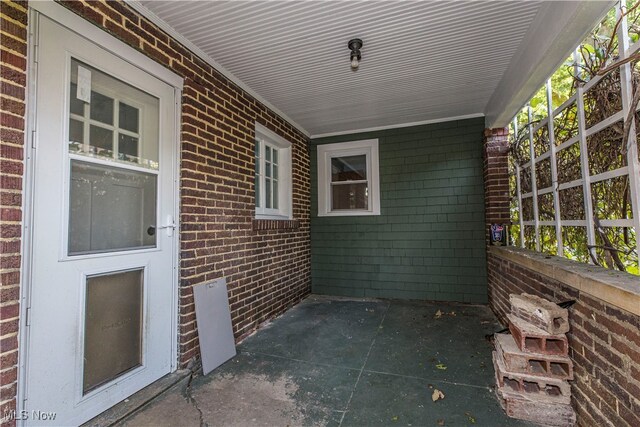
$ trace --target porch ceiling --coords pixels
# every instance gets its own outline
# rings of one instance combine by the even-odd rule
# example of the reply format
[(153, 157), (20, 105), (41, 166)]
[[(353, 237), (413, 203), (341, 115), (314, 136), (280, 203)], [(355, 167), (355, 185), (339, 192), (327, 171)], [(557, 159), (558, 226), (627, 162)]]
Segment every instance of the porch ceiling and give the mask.
[[(485, 115), (488, 127), (503, 126), (609, 9), (611, 1), (583, 2), (543, 2), (311, 1), (131, 1), (131, 5), (164, 27), (249, 92), (313, 136), (463, 117)], [(350, 68), (347, 42), (355, 36), (364, 41), (360, 68), (354, 73)]]

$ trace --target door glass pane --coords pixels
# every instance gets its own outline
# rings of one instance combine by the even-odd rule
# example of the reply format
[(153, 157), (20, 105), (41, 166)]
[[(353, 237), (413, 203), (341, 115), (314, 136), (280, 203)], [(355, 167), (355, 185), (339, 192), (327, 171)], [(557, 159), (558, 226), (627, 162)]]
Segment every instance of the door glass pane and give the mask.
[(134, 368), (142, 364), (142, 319), (143, 269), (87, 277), (86, 287), (84, 352), (83, 389), (84, 394)]
[(135, 162), (138, 157), (138, 139), (129, 135), (119, 134), (119, 141), (118, 145), (119, 155), (119, 159), (129, 161)]
[(113, 123), (114, 100), (113, 99), (98, 92), (93, 91), (91, 92), (90, 115), (91, 119), (107, 124), (112, 125)]
[(72, 160), (71, 165), (68, 255), (75, 255), (154, 247), (156, 243), (155, 232), (156, 221), (157, 175), (150, 173), (146, 173)]
[[(69, 87), (69, 113), (76, 122), (69, 130), (70, 152), (77, 154), (155, 169), (159, 168), (159, 99), (77, 60), (72, 59)], [(89, 140), (80, 146), (76, 138), (78, 123), (85, 129), (89, 129)], [(88, 118), (85, 114), (85, 106), (88, 106)], [(84, 96), (87, 92), (91, 96)]]
[(368, 209), (368, 188), (367, 183), (359, 183), (355, 184), (346, 184), (332, 185), (332, 210), (344, 210), (361, 209), (365, 210)]
[(90, 152), (99, 156), (107, 157), (111, 157), (113, 152), (113, 131), (104, 128), (99, 126), (91, 125), (90, 128)]
[(133, 132), (138, 132), (138, 116), (139, 110), (120, 101), (119, 106), (119, 128), (127, 130)]
[(332, 176), (331, 180), (332, 182), (365, 180), (367, 179), (366, 168), (367, 165), (366, 160), (366, 155), (360, 155), (356, 156), (336, 157), (331, 159)]
[(84, 107), (85, 103), (76, 97), (77, 91), (77, 85), (74, 83), (70, 83), (70, 112), (77, 115), (84, 116)]
[(82, 144), (84, 143), (83, 124), (81, 121), (70, 119), (69, 124), (69, 135), (70, 151), (77, 151), (82, 149)]

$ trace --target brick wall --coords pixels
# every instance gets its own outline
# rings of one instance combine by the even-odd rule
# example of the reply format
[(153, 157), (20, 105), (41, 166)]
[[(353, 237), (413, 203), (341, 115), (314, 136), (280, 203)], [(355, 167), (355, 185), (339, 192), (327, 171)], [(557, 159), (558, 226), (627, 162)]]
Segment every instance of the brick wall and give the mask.
[[(481, 302), (487, 302), (485, 266), (482, 136), (485, 119), (479, 118), (312, 140), (312, 280), (314, 293), (375, 297)], [(378, 138), (379, 146), (381, 216), (317, 217), (316, 145), (358, 140)]]
[[(310, 258), (309, 211), (310, 183), (308, 141), (304, 134), (252, 97), (124, 3), (113, 1), (62, 1), (62, 5), (184, 77), (182, 108), (180, 187), (180, 331), (179, 346), (181, 367), (199, 353), (191, 286), (222, 276), (227, 278), (234, 331), (236, 338), (249, 333), (260, 323), (282, 312), (310, 293)], [(2, 301), (1, 305), (2, 409), (14, 407), (17, 352), (17, 329), (19, 278), (24, 135), (27, 4), (2, 0), (2, 175), (1, 179), (2, 211)], [(284, 225), (254, 220), (254, 127), (256, 120), (292, 143), (293, 191), (293, 219)]]
[[(557, 302), (576, 299), (577, 303), (569, 309), (570, 331), (568, 335), (571, 357), (574, 363), (575, 379), (572, 383), (572, 403), (577, 413), (579, 424), (583, 426), (596, 426), (633, 427), (640, 426), (640, 317), (577, 289), (501, 254), (502, 248), (494, 248), (488, 252), (488, 274), (490, 306), (502, 321), (506, 323), (505, 315), (509, 309), (508, 294), (526, 292)], [(542, 254), (533, 254), (526, 250), (520, 250), (532, 257), (537, 257), (540, 263), (550, 262), (549, 257)], [(555, 263), (574, 264), (574, 262), (553, 257)], [(600, 268), (585, 265), (580, 267), (595, 270)]]
[(510, 222), (509, 201), (509, 183), (508, 162), (509, 144), (508, 140), (509, 128), (484, 129), (484, 146), (483, 150), (484, 170), (485, 200), (485, 219), (486, 241), (489, 242), (489, 230), (491, 224), (507, 224)]
[(18, 356), (18, 330), (20, 273), (21, 255), (22, 211), (23, 165), (25, 126), (25, 106), (27, 14), (26, 5), (22, 2), (17, 3), (1, 1), (0, 6), (0, 29), (2, 42), (0, 56), (0, 168), (2, 172), (0, 176), (0, 375), (0, 417), (9, 410), (15, 408), (16, 385)]

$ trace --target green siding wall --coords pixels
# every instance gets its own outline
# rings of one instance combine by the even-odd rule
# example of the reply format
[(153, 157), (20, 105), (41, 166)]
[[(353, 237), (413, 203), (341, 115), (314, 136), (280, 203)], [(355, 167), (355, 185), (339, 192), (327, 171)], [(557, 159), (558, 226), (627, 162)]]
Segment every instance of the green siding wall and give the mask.
[[(482, 148), (483, 117), (412, 127), (316, 139), (311, 141), (312, 215), (311, 221), (312, 289), (314, 293), (350, 296), (457, 301), (487, 303), (487, 290), (484, 223), (484, 194)], [(365, 139), (379, 138), (381, 216), (354, 217), (317, 217), (317, 145)]]

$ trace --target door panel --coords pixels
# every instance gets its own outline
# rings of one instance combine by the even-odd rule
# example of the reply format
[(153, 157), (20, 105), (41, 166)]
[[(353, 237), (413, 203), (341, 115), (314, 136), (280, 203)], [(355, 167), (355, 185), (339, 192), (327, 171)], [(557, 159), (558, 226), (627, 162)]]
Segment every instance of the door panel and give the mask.
[[(155, 232), (162, 225), (157, 219), (172, 218), (175, 212), (175, 176), (176, 94), (174, 88), (41, 15), (39, 22), (33, 201), (31, 268), (24, 410), (56, 412), (56, 424), (79, 424), (89, 419), (169, 372), (175, 357), (172, 351), (175, 338), (175, 232)], [(37, 420), (29, 419), (25, 424), (37, 424)]]
[(142, 325), (144, 269), (134, 270), (87, 277), (86, 285), (84, 348), (83, 395), (90, 391), (130, 370), (142, 365)]

